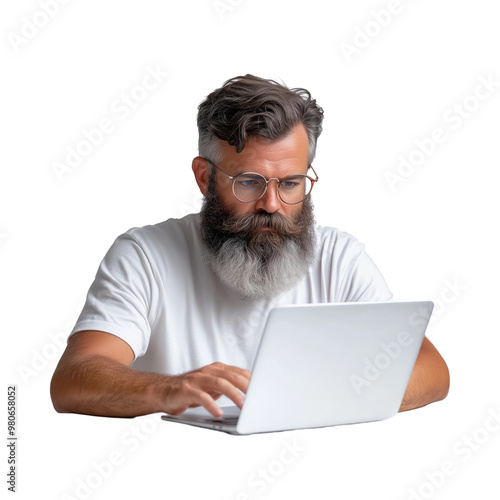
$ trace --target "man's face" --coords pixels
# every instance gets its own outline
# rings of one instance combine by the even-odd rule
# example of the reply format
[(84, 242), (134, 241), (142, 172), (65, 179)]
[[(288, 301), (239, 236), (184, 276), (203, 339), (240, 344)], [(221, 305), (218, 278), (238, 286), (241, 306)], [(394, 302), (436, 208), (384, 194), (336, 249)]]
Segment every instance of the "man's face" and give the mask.
[[(277, 295), (295, 285), (304, 275), (312, 261), (314, 253), (314, 234), (312, 205), (309, 198), (295, 205), (287, 205), (279, 199), (275, 181), (271, 181), (263, 197), (255, 202), (245, 203), (235, 198), (231, 188), (232, 180), (215, 168), (204, 190), (205, 198), (201, 213), (201, 234), (207, 250), (206, 259), (221, 281), (244, 297), (269, 297)], [(259, 173), (265, 176), (282, 178), (295, 174), (306, 173), (308, 144), (305, 130), (300, 125), (285, 139), (270, 144), (254, 138), (248, 142), (241, 154), (235, 154), (234, 148), (226, 147), (223, 161), (218, 164), (231, 175), (249, 171)], [(204, 160), (196, 160), (199, 168)]]
[[(308, 162), (308, 137), (303, 125), (299, 124), (286, 137), (271, 143), (257, 136), (250, 138), (241, 153), (237, 153), (235, 148), (222, 141), (220, 143), (223, 154), (223, 160), (217, 165), (228, 174), (234, 176), (243, 172), (254, 172), (263, 175), (266, 179), (273, 178), (282, 179), (294, 174), (307, 174)], [(302, 208), (302, 204), (290, 205), (280, 201), (277, 190), (277, 181), (273, 180), (269, 183), (264, 196), (255, 202), (245, 203), (236, 199), (232, 191), (232, 181), (221, 172), (217, 172), (216, 177), (217, 192), (223, 205), (237, 218), (249, 213), (253, 214), (261, 212), (273, 213), (277, 212), (291, 219), (295, 218)]]

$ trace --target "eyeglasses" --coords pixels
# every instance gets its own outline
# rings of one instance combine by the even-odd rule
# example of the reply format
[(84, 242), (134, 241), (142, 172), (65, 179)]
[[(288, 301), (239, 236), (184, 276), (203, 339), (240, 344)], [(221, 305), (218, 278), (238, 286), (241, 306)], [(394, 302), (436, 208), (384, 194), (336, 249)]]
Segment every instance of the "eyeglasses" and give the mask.
[(283, 179), (273, 178), (266, 179), (263, 175), (253, 172), (244, 172), (234, 176), (229, 175), (223, 170), (212, 162), (205, 158), (208, 163), (219, 170), (232, 180), (232, 190), (234, 195), (239, 201), (247, 203), (256, 201), (264, 195), (271, 180), (277, 180), (277, 189), (279, 198), (286, 204), (298, 204), (305, 200), (310, 194), (314, 185), (319, 179), (311, 164), (309, 166), (315, 174), (315, 180), (306, 174), (294, 174)]

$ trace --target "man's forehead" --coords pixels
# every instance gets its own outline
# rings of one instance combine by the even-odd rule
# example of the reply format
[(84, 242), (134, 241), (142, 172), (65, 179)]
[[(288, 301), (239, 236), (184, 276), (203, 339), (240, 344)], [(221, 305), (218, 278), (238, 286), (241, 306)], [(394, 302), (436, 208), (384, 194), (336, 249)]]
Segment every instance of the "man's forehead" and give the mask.
[(308, 141), (307, 134), (302, 124), (298, 124), (290, 133), (283, 137), (276, 140), (272, 140), (259, 136), (253, 136), (248, 139), (242, 151), (237, 154), (235, 146), (230, 146), (227, 142), (219, 140), (220, 149), (223, 155), (223, 159), (221, 163), (234, 174), (241, 169), (245, 170), (252, 166), (265, 168), (282, 167), (289, 166), (293, 168), (303, 167), (307, 167), (308, 147)]

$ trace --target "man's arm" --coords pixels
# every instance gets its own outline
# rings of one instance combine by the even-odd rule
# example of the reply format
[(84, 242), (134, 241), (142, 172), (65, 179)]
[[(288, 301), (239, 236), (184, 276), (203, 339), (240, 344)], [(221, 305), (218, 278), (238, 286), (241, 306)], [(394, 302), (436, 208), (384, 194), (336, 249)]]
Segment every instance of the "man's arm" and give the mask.
[(51, 382), (51, 395), (54, 407), (59, 412), (67, 412), (106, 416), (130, 417), (159, 412), (174, 414), (180, 413), (190, 406), (203, 406), (215, 416), (222, 416), (222, 411), (214, 400), (224, 394), (241, 408), (244, 397), (240, 391), (246, 392), (250, 375), (247, 370), (218, 363), (214, 363), (197, 370), (176, 376), (171, 376), (142, 372), (130, 367), (135, 355), (129, 345), (121, 339), (108, 333), (97, 331), (82, 331), (71, 336), (66, 349), (56, 369)]
[(405, 411), (424, 406), (430, 403), (444, 399), (448, 393), (450, 382), (450, 378), (448, 368), (444, 360), (430, 341), (425, 336), (411, 376), (399, 411)]

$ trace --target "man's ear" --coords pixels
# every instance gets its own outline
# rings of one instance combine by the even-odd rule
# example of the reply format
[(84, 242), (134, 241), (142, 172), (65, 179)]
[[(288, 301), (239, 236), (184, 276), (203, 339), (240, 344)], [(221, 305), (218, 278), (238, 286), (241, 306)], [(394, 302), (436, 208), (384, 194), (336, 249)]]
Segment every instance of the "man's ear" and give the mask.
[(208, 185), (210, 173), (210, 167), (207, 160), (199, 156), (198, 156), (193, 159), (192, 164), (192, 169), (194, 173), (196, 181), (200, 190), (203, 195), (205, 195), (208, 189)]

